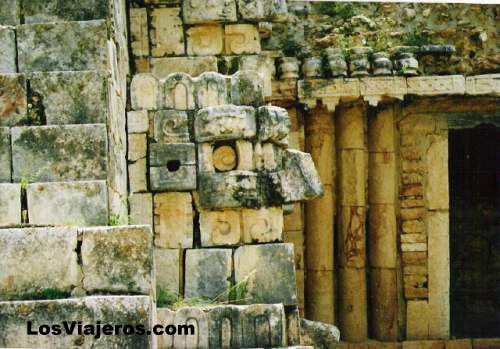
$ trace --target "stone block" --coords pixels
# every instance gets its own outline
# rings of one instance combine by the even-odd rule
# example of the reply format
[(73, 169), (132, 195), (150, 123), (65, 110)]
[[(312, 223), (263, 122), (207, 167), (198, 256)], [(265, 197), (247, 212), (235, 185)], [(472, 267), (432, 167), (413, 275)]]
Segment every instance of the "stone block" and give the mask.
[(200, 56), (215, 55), (221, 54), (223, 50), (224, 34), (223, 29), (221, 25), (199, 25), (191, 27), (187, 31), (187, 54), (190, 55)]
[(184, 2), (183, 3), (183, 12), (184, 22), (187, 24), (195, 24), (217, 22), (235, 22), (237, 19), (235, 0), (216, 0), (208, 2), (197, 0), (189, 0)]
[(156, 248), (155, 246), (154, 251), (155, 273), (157, 294), (161, 290), (167, 290), (171, 293), (178, 295), (180, 291), (180, 287), (181, 281), (180, 277), (181, 273), (182, 255), (180, 249), (170, 249)]
[(81, 252), (83, 275), (83, 288), (90, 292), (116, 292), (142, 294), (148, 295), (152, 292), (153, 282), (153, 235), (150, 226), (123, 226), (121, 227), (105, 227), (85, 228), (81, 229), (82, 241)]
[(370, 174), (368, 177), (368, 200), (370, 204), (393, 204), (396, 200), (396, 190), (397, 186), (396, 175), (396, 162), (394, 153), (369, 153), (369, 168)]
[(0, 74), (11, 73), (17, 73), (16, 62), (16, 34), (14, 28), (10, 27), (5, 27), (0, 25), (0, 50), (2, 54), (0, 58)]
[(301, 344), (311, 346), (315, 348), (336, 348), (340, 339), (340, 332), (337, 327), (329, 324), (321, 323), (323, 322), (312, 321), (305, 319), (300, 319), (301, 331)]
[(231, 99), (233, 104), (237, 105), (258, 107), (264, 104), (264, 87), (262, 78), (254, 71), (239, 71), (231, 76)]
[(427, 96), (458, 94), (465, 94), (465, 77), (461, 75), (448, 75), (446, 76), (431, 76), (413, 77), (407, 78), (408, 94), (422, 95)]
[(448, 161), (448, 136), (434, 136), (430, 138), (430, 144), (427, 150), (426, 156), (427, 178), (424, 196), (426, 200), (428, 210), (449, 209)]
[(5, 26), (9, 25), (14, 26), (20, 24), (20, 12), (21, 8), (20, 0), (5, 0), (0, 3), (0, 25), (5, 25)]
[(254, 156), (253, 145), (251, 141), (241, 140), (236, 140), (235, 145), (237, 157), (237, 165), (236, 169), (245, 171), (254, 170), (255, 166), (254, 165)]
[(108, 222), (108, 192), (105, 181), (82, 181), (80, 182), (57, 182), (29, 184), (27, 188), (28, 214), (30, 223), (38, 225), (56, 225), (85, 226), (106, 225)]
[(10, 133), (10, 129), (6, 128), (0, 127), (0, 182), (11, 182), (11, 150)]
[(376, 204), (370, 205), (369, 214), (369, 232), (368, 237), (369, 255), (370, 265), (374, 267), (383, 268), (395, 268), (397, 261), (397, 254), (398, 250), (397, 241), (397, 230), (396, 213), (394, 205), (383, 205)]
[(0, 183), (0, 226), (18, 225), (21, 224), (21, 184)]
[(145, 8), (129, 8), (130, 28), (130, 44), (133, 57), (148, 57), (150, 53), (149, 48), (148, 26), (147, 9)]
[(395, 151), (395, 132), (394, 109), (390, 107), (381, 110), (375, 115), (368, 118), (368, 148), (370, 152), (390, 153)]
[[(445, 343), (445, 349), (472, 349), (472, 340), (470, 339), (453, 339), (451, 340), (447, 340)], [(498, 341), (498, 346), (500, 349), (500, 341)]]
[(402, 253), (403, 263), (405, 265), (426, 265), (427, 263), (427, 252), (404, 252), (406, 253)]
[(260, 141), (270, 141), (280, 145), (289, 143), (287, 137), (289, 135), (291, 123), (286, 109), (273, 106), (264, 106), (259, 108), (258, 109), (258, 136)]
[(148, 190), (147, 175), (147, 163), (146, 158), (143, 158), (128, 164), (128, 171), (129, 189), (131, 193), (136, 193), (145, 192)]
[(159, 194), (154, 195), (154, 217), (155, 245), (164, 248), (192, 248), (193, 240), (193, 221), (194, 215), (193, 211), (191, 193), (172, 192)]
[(152, 305), (149, 297), (143, 296), (96, 296), (92, 297), (37, 301), (7, 302), (0, 302), (0, 326), (3, 330), (0, 339), (0, 346), (5, 347), (60, 348), (74, 348), (76, 344), (82, 347), (107, 348), (117, 347), (124, 348), (140, 348), (149, 349), (154, 348), (148, 336), (138, 335), (102, 336), (97, 339), (91, 335), (83, 336), (75, 334), (71, 335), (39, 335), (35, 336), (27, 334), (26, 325), (28, 321), (32, 321), (32, 329), (38, 329), (42, 325), (61, 324), (65, 321), (73, 321), (85, 324), (96, 324), (99, 320), (103, 324), (109, 324), (113, 326), (126, 324), (143, 325), (145, 330), (151, 330), (152, 316)]
[(149, 129), (149, 121), (148, 112), (145, 110), (141, 110), (139, 111), (131, 111), (127, 112), (127, 131), (129, 134), (142, 133), (147, 133)]
[(197, 185), (196, 182), (196, 165), (181, 165), (177, 168), (175, 165), (171, 171), (168, 167), (150, 167), (150, 180), (151, 190), (155, 192), (168, 191), (188, 191), (195, 190)]
[(241, 138), (247, 139), (256, 136), (256, 127), (255, 110), (251, 107), (243, 106), (225, 105), (205, 108), (198, 111), (195, 119), (194, 128), (196, 142), (207, 142), (223, 140), (229, 140)]
[(283, 211), (281, 207), (268, 207), (270, 208), (250, 209), (242, 209), (242, 219), (243, 241), (247, 243), (279, 242), (283, 240)]
[(146, 134), (133, 134), (128, 136), (128, 147), (127, 160), (133, 162), (142, 159), (146, 158), (147, 154), (147, 138)]
[(367, 313), (368, 309), (367, 300), (367, 287), (366, 272), (365, 268), (339, 268), (339, 301), (339, 315), (338, 320), (341, 325), (340, 329), (343, 337), (347, 340), (353, 342), (358, 342), (366, 340), (367, 336)]
[(133, 110), (155, 110), (160, 108), (162, 97), (159, 80), (152, 74), (144, 73), (134, 75), (130, 86), (131, 104)]
[(479, 75), (466, 77), (466, 93), (470, 95), (491, 95), (500, 96), (500, 74), (487, 74), (485, 75)]
[(474, 339), (472, 340), (473, 348), (476, 349), (496, 349), (500, 348), (500, 339), (496, 338), (483, 338), (481, 339)]
[(402, 349), (444, 349), (444, 342), (439, 340), (420, 340), (418, 341), (404, 341), (402, 347)]
[(247, 70), (256, 71), (260, 76), (262, 80), (263, 84), (263, 92), (265, 97), (270, 97), (273, 93), (272, 82), (275, 77), (276, 73), (275, 59), (269, 54), (262, 53), (258, 55), (245, 55), (239, 57), (239, 70)]
[[(30, 84), (31, 94), (37, 96), (40, 100), (41, 105), (38, 107), (42, 108), (48, 125), (55, 124), (89, 124), (106, 123), (108, 110), (107, 99), (107, 76), (101, 72), (86, 71), (84, 72), (66, 72), (36, 73), (31, 75), (29, 80)], [(30, 103), (35, 106), (36, 101), (31, 100)]]
[(263, 169), (267, 171), (279, 171), (283, 169), (283, 155), (284, 153), (282, 148), (274, 144), (270, 143), (264, 143), (262, 146), (262, 155)]
[(310, 154), (296, 150), (288, 149), (284, 155), (284, 170), (281, 176), (281, 190), (283, 194), (284, 200), (287, 203), (298, 201), (314, 199), (324, 194), (324, 190)]
[(187, 113), (185, 111), (169, 110), (161, 110), (152, 112), (152, 115), (154, 127), (153, 134), (154, 139), (159, 143), (185, 143), (190, 141), (189, 128), (189, 121)]
[(200, 197), (200, 201), (202, 206), (207, 209), (216, 208), (255, 207), (260, 203), (258, 187), (258, 177), (256, 173), (249, 171), (232, 171), (223, 173), (203, 173), (198, 175), (198, 193)]
[(197, 145), (197, 159), (198, 171), (199, 173), (206, 172), (215, 172), (215, 168), (213, 162), (213, 156), (214, 148), (211, 143), (202, 143)]
[(27, 108), (27, 93), (26, 80), (24, 75), (14, 74), (0, 74), (0, 126), (15, 126), (20, 124), (26, 120)]
[(397, 273), (396, 268), (392, 269), (384, 268), (372, 268), (370, 272), (370, 282), (371, 304), (370, 311), (372, 318), (372, 330), (375, 338), (382, 341), (394, 341), (398, 340), (398, 331), (399, 333), (398, 322), (399, 298), (398, 294)]
[(249, 24), (232, 24), (225, 26), (225, 54), (230, 55), (253, 54), (258, 54), (261, 50), (259, 33), (255, 25)]
[(401, 243), (401, 250), (404, 252), (418, 252), (427, 251), (427, 243)]
[(339, 265), (343, 267), (360, 268), (364, 268), (366, 264), (366, 229), (365, 225), (366, 219), (366, 211), (365, 207), (347, 206), (340, 207), (339, 227), (338, 231), (340, 243), (338, 247), (339, 253)]
[(128, 201), (129, 201), (130, 215), (130, 224), (137, 225), (146, 225), (153, 226), (153, 199), (151, 193), (134, 193), (130, 195)]
[(19, 72), (53, 71), (105, 70), (107, 66), (107, 26), (105, 20), (94, 20), (96, 21), (66, 22), (22, 25), (17, 27), (18, 57)]
[(194, 82), (192, 77), (188, 74), (180, 72), (169, 75), (165, 80), (163, 84), (163, 93), (165, 98), (164, 103), (165, 108), (181, 110), (191, 110), (195, 109), (194, 88)]
[(182, 72), (193, 76), (197, 76), (204, 72), (211, 71), (217, 71), (217, 59), (213, 56), (206, 56), (202, 57), (179, 57), (157, 58), (151, 58), (151, 71), (157, 78), (162, 79), (173, 73)]
[(195, 249), (186, 251), (185, 268), (184, 293), (184, 298), (205, 298), (224, 302), (228, 300), (228, 291), (231, 285), (230, 281), (232, 273), (232, 249)]
[(162, 57), (168, 55), (182, 55), (185, 53), (184, 46), (184, 34), (182, 26), (182, 21), (180, 17), (180, 8), (176, 7), (170, 8), (153, 8), (151, 12), (151, 28), (150, 32), (151, 40), (151, 57)]
[(25, 179), (31, 182), (39, 181), (82, 180), (105, 179), (107, 171), (107, 133), (105, 124), (91, 125), (42, 126), (28, 127), (16, 127), (11, 129), (13, 162), (13, 181), (18, 182)]
[(42, 296), (49, 290), (56, 290), (69, 294), (73, 287), (79, 286), (81, 281), (81, 271), (77, 261), (77, 230), (70, 228), (29, 228), (25, 229), (6, 229), (0, 231), (0, 248), (2, 255), (0, 262), (0, 300), (29, 299)]
[(292, 307), (285, 310), (286, 315), (286, 323), (287, 345), (299, 345), (301, 340), (300, 335), (301, 326), (300, 323), (300, 315), (298, 307)]
[(282, 20), (286, 17), (287, 13), (287, 5), (286, 1), (282, 0), (275, 1), (245, 0), (238, 0), (238, 10), (240, 15), (244, 20), (253, 21), (273, 21)]
[(49, 0), (41, 2), (35, 1), (31, 1), (23, 2), (23, 15), (25, 23), (63, 22), (66, 21), (87, 21), (106, 18), (108, 14), (108, 8), (107, 3), (99, 0), (86, 0), (74, 2), (61, 2), (57, 0)]
[(226, 76), (215, 72), (205, 72), (195, 79), (196, 99), (197, 108), (202, 108), (230, 104), (230, 98), (226, 80)]
[(342, 150), (365, 150), (365, 137), (364, 133), (365, 129), (365, 113), (364, 106), (357, 104), (348, 105), (342, 106), (338, 118), (336, 118), (336, 127), (338, 147)]
[(171, 166), (172, 162), (176, 162), (180, 165), (195, 165), (196, 161), (195, 147), (194, 143), (173, 143), (165, 144), (153, 143), (150, 148), (149, 159), (150, 166), (156, 167), (165, 166)]
[(360, 92), (363, 97), (370, 105), (375, 106), (385, 97), (394, 98), (403, 100), (407, 92), (407, 88), (406, 79), (403, 77), (389, 77), (369, 77), (360, 79)]
[(295, 305), (297, 301), (296, 294), (296, 286), (294, 262), (293, 249), (293, 244), (286, 244), (247, 245), (238, 248), (234, 254), (235, 282), (238, 283), (246, 279), (247, 283), (245, 295), (245, 302), (250, 303), (282, 303), (286, 305)]
[(199, 214), (199, 218), (201, 241), (202, 246), (212, 246), (235, 245), (239, 244), (241, 237), (241, 224), (240, 211), (231, 209), (218, 210), (200, 210)]
[(352, 149), (350, 150), (343, 150), (339, 152), (340, 172), (339, 176), (340, 198), (340, 204), (348, 206), (363, 206), (366, 204), (365, 195), (366, 172), (365, 159), (366, 153), (364, 150)]

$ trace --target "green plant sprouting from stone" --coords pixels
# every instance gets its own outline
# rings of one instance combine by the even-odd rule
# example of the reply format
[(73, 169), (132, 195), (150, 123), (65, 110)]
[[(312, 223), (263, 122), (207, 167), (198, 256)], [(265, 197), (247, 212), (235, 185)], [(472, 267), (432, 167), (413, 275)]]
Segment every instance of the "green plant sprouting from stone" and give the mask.
[(354, 7), (351, 3), (337, 2), (325, 2), (323, 3), (319, 3), (317, 8), (319, 13), (327, 15), (333, 17), (338, 17), (344, 19), (350, 18), (355, 15)]
[(417, 30), (418, 29), (412, 28), (414, 29), (411, 29), (403, 35), (402, 41), (404, 45), (409, 46), (416, 46), (421, 47), (419, 46), (427, 45), (430, 43), (428, 38), (420, 34)]
[(123, 216), (119, 214), (113, 213), (111, 213), (109, 217), (109, 226), (116, 226), (125, 225), (129, 225), (131, 220), (130, 217), (131, 216)]

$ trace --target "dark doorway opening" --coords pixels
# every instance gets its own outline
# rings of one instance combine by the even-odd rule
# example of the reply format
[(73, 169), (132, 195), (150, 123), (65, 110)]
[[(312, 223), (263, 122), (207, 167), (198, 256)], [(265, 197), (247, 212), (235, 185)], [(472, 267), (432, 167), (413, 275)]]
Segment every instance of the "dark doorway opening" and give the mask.
[(489, 124), (483, 124), (474, 128), (449, 130), (449, 173), (450, 195), (450, 278), (451, 334), (455, 337), (500, 337), (500, 210), (499, 206), (500, 196), (500, 128)]

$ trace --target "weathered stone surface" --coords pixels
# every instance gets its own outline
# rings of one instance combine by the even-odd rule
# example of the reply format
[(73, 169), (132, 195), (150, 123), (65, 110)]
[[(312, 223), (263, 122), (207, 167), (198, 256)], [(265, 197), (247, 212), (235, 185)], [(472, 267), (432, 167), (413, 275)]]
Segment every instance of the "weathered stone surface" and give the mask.
[(431, 136), (425, 159), (426, 159), (427, 177), (424, 196), (426, 200), (428, 210), (449, 209), (449, 195), (448, 172), (448, 136)]
[(279, 144), (287, 144), (288, 140), (287, 136), (289, 135), (291, 123), (286, 109), (273, 106), (264, 106), (259, 108), (258, 109), (258, 136), (260, 141), (270, 141)]
[(172, 193), (155, 194), (154, 199), (154, 203), (155, 245), (164, 248), (192, 248), (193, 240), (193, 211), (191, 193), (172, 192)]
[(4, 226), (15, 225), (21, 224), (21, 184), (0, 183), (0, 226)]
[(225, 209), (219, 211), (215, 210), (211, 211), (207, 210), (200, 210), (199, 215), (200, 233), (202, 246), (211, 246), (236, 245), (240, 242), (241, 236), (240, 210)]
[(130, 45), (133, 57), (149, 57), (149, 46), (148, 27), (147, 8), (129, 8), (130, 17)]
[(165, 191), (190, 191), (196, 189), (196, 165), (180, 165), (177, 169), (169, 170), (168, 167), (150, 167), (150, 180), (151, 190), (156, 192)]
[(187, 54), (190, 55), (202, 56), (211, 55), (218, 55), (222, 53), (223, 47), (224, 34), (222, 26), (218, 25), (200, 25), (198, 26), (193, 26), (187, 30)]
[(232, 271), (232, 249), (194, 249), (186, 251), (184, 295), (187, 298), (200, 298), (217, 299), (217, 301), (228, 301), (228, 290), (230, 286), (230, 282)]
[(228, 104), (230, 103), (229, 90), (226, 81), (226, 76), (215, 72), (205, 72), (195, 79), (195, 90), (196, 103), (198, 108), (204, 108), (208, 107)]
[(488, 74), (486, 75), (482, 75), (472, 76), (466, 77), (466, 93), (472, 95), (493, 95), (500, 96), (500, 74)]
[(157, 293), (160, 290), (167, 290), (171, 293), (175, 294), (179, 294), (180, 286), (180, 271), (182, 260), (181, 249), (168, 249), (158, 248), (154, 247), (155, 276)]
[(407, 79), (408, 90), (408, 94), (423, 95), (433, 96), (436, 95), (459, 94), (465, 94), (465, 77), (460, 75), (449, 75), (447, 76), (432, 76), (412, 77)]
[(157, 78), (152, 74), (144, 73), (134, 75), (131, 83), (130, 88), (131, 101), (132, 109), (137, 110), (154, 110), (159, 108), (161, 104), (161, 93), (160, 84)]
[(300, 323), (301, 329), (301, 344), (311, 346), (315, 348), (322, 349), (334, 348), (337, 346), (340, 339), (340, 332), (337, 327), (329, 324), (313, 321), (305, 319), (301, 319)]
[(146, 158), (142, 158), (128, 164), (128, 169), (129, 191), (132, 193), (146, 192), (148, 189), (147, 181), (148, 183), (147, 174), (147, 162)]
[(237, 155), (236, 150), (233, 146), (227, 145), (221, 145), (213, 150), (212, 157), (213, 165), (216, 170), (220, 172), (225, 172), (236, 169), (237, 164)]
[(150, 294), (153, 286), (153, 236), (150, 226), (125, 226), (121, 227), (105, 227), (85, 228), (81, 230), (83, 244), (81, 248), (83, 275), (83, 288), (90, 292), (97, 292), (101, 291), (131, 293)]
[(142, 133), (147, 133), (149, 129), (149, 121), (148, 112), (145, 110), (141, 110), (139, 111), (131, 111), (127, 112), (127, 131), (129, 134)]
[(281, 207), (268, 207), (270, 208), (250, 209), (242, 209), (242, 218), (243, 240), (246, 243), (278, 242), (283, 240), (283, 211)]
[(364, 206), (366, 203), (365, 190), (366, 172), (365, 159), (366, 151), (359, 149), (350, 149), (348, 150), (341, 150), (338, 155), (340, 168), (339, 183), (340, 189), (340, 193), (339, 197), (341, 205), (352, 206)]
[(241, 138), (253, 138), (256, 134), (256, 127), (255, 112), (254, 108), (245, 106), (223, 105), (225, 106), (218, 106), (205, 108), (198, 111), (195, 120), (194, 128), (195, 132), (195, 141), (202, 142), (234, 139)]
[(223, 208), (246, 207), (255, 207), (259, 204), (258, 181), (258, 177), (256, 173), (248, 171), (232, 171), (223, 173), (207, 173), (199, 174), (198, 178), (199, 182), (199, 192), (201, 205), (205, 208)]
[(286, 305), (295, 305), (297, 300), (296, 297), (296, 286), (293, 249), (293, 244), (284, 244), (251, 245), (243, 246), (237, 249), (234, 254), (235, 282), (237, 283), (247, 279), (246, 295), (246, 302), (251, 303), (282, 303)]
[(191, 110), (195, 109), (194, 88), (194, 82), (192, 77), (188, 74), (180, 72), (169, 75), (165, 80), (163, 84), (164, 103), (164, 107), (169, 109), (186, 110)]
[(97, 339), (90, 335), (86, 336), (76, 335), (65, 335), (51, 336), (39, 335), (35, 336), (27, 334), (26, 325), (28, 321), (32, 321), (33, 329), (38, 329), (41, 325), (54, 324), (61, 324), (65, 321), (78, 321), (84, 324), (95, 324), (100, 320), (102, 324), (121, 325), (128, 324), (143, 325), (146, 331), (151, 329), (152, 317), (152, 305), (149, 297), (143, 296), (96, 296), (92, 297), (37, 301), (7, 302), (0, 302), (0, 327), (2, 331), (0, 335), (0, 345), (4, 347), (61, 348), (72, 348), (76, 346), (84, 348), (143, 348), (148, 349), (153, 347), (149, 336), (133, 335), (108, 336), (104, 335)]
[(26, 117), (27, 105), (27, 97), (26, 80), (24, 75), (14, 74), (0, 74), (0, 126), (13, 126), (21, 124)]
[(18, 182), (26, 178), (29, 182), (42, 181), (79, 180), (106, 179), (107, 166), (107, 138), (106, 125), (93, 125), (42, 126), (38, 127), (16, 127), (11, 129), (13, 161), (13, 181)]
[(262, 53), (258, 55), (245, 55), (239, 57), (239, 70), (249, 70), (256, 71), (259, 75), (262, 80), (263, 84), (264, 97), (269, 97), (273, 94), (272, 87), (272, 82), (276, 74), (276, 70), (275, 61), (274, 57), (270, 54)]
[(235, 0), (216, 0), (208, 2), (197, 0), (190, 0), (183, 2), (183, 10), (184, 22), (187, 24), (194, 24), (216, 22), (233, 22), (237, 20), (236, 7)]
[(256, 107), (258, 107), (264, 104), (263, 91), (264, 91), (263, 80), (257, 72), (253, 71), (239, 71), (231, 76), (231, 99), (233, 104), (238, 105), (250, 105)]
[(204, 72), (211, 71), (217, 71), (217, 59), (213, 56), (206, 56), (204, 57), (180, 57), (158, 58), (151, 58), (151, 71), (157, 78), (163, 79), (172, 73), (181, 72), (186, 73), (192, 76), (197, 76)]
[(150, 166), (154, 167), (169, 166), (173, 162), (177, 162), (179, 166), (186, 165), (195, 165), (196, 161), (195, 144), (193, 143), (170, 143), (166, 144), (154, 143), (150, 145), (149, 162)]
[(65, 21), (85, 21), (99, 19), (105, 19), (108, 13), (108, 8), (107, 3), (100, 0), (88, 0), (73, 2), (63, 2), (56, 0), (50, 0), (46, 1), (29, 1), (23, 2), (23, 13), (25, 23), (62, 22)]
[(272, 1), (248, 0), (238, 0), (238, 9), (239, 13), (243, 19), (251, 21), (273, 21), (282, 19), (286, 17), (287, 11), (287, 5), (285, 0)]
[(105, 20), (96, 20), (94, 21), (49, 23), (45, 24), (25, 24), (17, 27), (18, 53), (19, 72), (84, 70), (104, 70), (107, 66), (107, 28)]
[(187, 113), (185, 111), (169, 110), (161, 110), (152, 112), (154, 126), (153, 135), (154, 139), (159, 143), (184, 143), (189, 142), (190, 138), (189, 131), (189, 121)]
[(284, 170), (281, 176), (281, 188), (285, 202), (290, 202), (308, 200), (315, 198), (323, 194), (323, 188), (310, 154), (295, 150), (289, 149), (285, 152), (284, 159)]
[(162, 57), (168, 55), (181, 55), (185, 53), (184, 48), (184, 34), (180, 17), (180, 8), (176, 7), (171, 8), (153, 8), (151, 12), (151, 25), (152, 29), (150, 30), (151, 42), (151, 53), (152, 57)]
[(254, 25), (250, 24), (235, 24), (231, 25), (225, 25), (225, 53), (229, 55), (254, 54), (260, 53), (260, 49), (261, 50), (259, 33), (257, 29)]
[(47, 124), (89, 124), (106, 123), (107, 117), (107, 80), (106, 75), (101, 72), (84, 71), (86, 72), (69, 72), (37, 73), (30, 76), (30, 87), (33, 93), (40, 98)]
[(20, 0), (5, 0), (0, 3), (0, 25), (10, 25), (14, 26), (20, 23)]
[(237, 157), (237, 165), (236, 170), (242, 170), (249, 171), (255, 169), (254, 162), (254, 155), (253, 144), (251, 141), (243, 140), (236, 140), (235, 145)]
[(57, 182), (29, 184), (27, 188), (28, 214), (30, 223), (40, 225), (59, 225), (82, 226), (107, 225), (108, 221), (108, 208), (107, 203), (108, 193), (105, 181), (83, 181), (81, 182)]
[(130, 224), (137, 225), (148, 225), (153, 226), (153, 199), (151, 193), (134, 193), (129, 195), (130, 219)]
[[(14, 28), (9, 27), (5, 27), (0, 25), (0, 51), (3, 53), (0, 57), (0, 73), (16, 73), (17, 70), (16, 65), (16, 36)], [(1, 7), (0, 10), (4, 10)]]
[(174, 143), (164, 144), (155, 143), (151, 144), (149, 156), (151, 189), (155, 191), (182, 191), (196, 189), (196, 160), (195, 147), (194, 143)]
[(0, 127), (0, 182), (11, 182), (11, 151), (10, 132), (9, 128)]
[(28, 228), (26, 229), (6, 229), (0, 231), (0, 251), (2, 251), (2, 258), (0, 258), (0, 299), (4, 300), (15, 299), (30, 299), (43, 296), (47, 290), (56, 290), (67, 293), (71, 292), (72, 288), (80, 284), (81, 271), (77, 261), (77, 255), (75, 250), (77, 246), (77, 230), (70, 228)]

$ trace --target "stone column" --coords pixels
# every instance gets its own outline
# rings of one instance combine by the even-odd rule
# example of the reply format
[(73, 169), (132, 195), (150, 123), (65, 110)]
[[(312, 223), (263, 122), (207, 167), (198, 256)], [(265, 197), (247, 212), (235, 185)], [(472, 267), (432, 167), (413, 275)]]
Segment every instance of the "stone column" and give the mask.
[(336, 122), (339, 175), (338, 185), (339, 191), (339, 221), (338, 226), (339, 262), (339, 323), (342, 336), (345, 341), (357, 342), (367, 339), (367, 296), (366, 273), (366, 245), (365, 224), (366, 204), (365, 195), (367, 164), (367, 154), (365, 142), (365, 109), (363, 104), (358, 103), (339, 107)]
[(331, 324), (335, 323), (334, 264), (334, 227), (335, 205), (334, 189), (335, 157), (334, 149), (335, 139), (335, 129), (332, 115), (323, 107), (317, 107), (305, 117), (306, 151), (310, 153), (315, 164), (324, 187), (325, 192), (324, 197), (305, 203), (306, 225), (306, 265), (307, 269), (306, 276), (306, 315), (308, 319), (320, 321)]
[(374, 339), (385, 341), (398, 341), (398, 308), (397, 265), (397, 234), (396, 211), (397, 193), (395, 147), (394, 105), (380, 107), (369, 120), (368, 137), (369, 143), (369, 172), (368, 187), (369, 215), (369, 256), (370, 268), (371, 328)]

